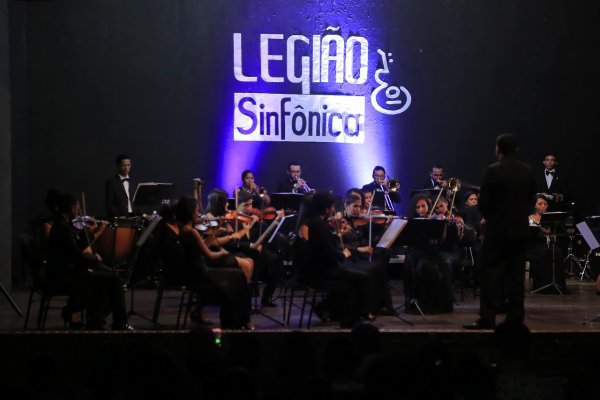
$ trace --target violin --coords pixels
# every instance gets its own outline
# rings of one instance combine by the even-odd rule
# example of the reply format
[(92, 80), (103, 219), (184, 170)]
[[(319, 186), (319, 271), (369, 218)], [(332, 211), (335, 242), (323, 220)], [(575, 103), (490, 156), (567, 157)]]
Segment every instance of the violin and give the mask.
[(245, 223), (251, 223), (253, 220), (253, 215), (242, 212), (236, 211), (230, 211), (225, 214), (224, 219), (227, 221), (234, 221), (236, 220)]
[(79, 229), (77, 230), (82, 230), (86, 228), (94, 228), (98, 226), (98, 224), (102, 224), (109, 225), (107, 221), (100, 220), (96, 220), (93, 216), (76, 216), (71, 222), (74, 228)]
[(380, 210), (378, 213), (374, 213), (370, 216), (362, 213), (358, 216), (351, 218), (353, 222), (356, 227), (360, 227), (366, 225), (372, 220), (372, 223), (375, 224), (382, 225), (387, 223), (389, 219), (387, 215), (383, 214)]
[(343, 235), (348, 232), (352, 229), (347, 219), (343, 217), (339, 216), (332, 216), (334, 217), (329, 217), (327, 221), (333, 230), (336, 235)]

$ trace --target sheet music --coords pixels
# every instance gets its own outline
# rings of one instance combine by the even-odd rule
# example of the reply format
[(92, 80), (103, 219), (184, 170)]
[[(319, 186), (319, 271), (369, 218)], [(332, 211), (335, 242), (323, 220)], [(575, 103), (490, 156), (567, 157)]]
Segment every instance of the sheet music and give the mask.
[(408, 222), (409, 221), (404, 219), (394, 218), (391, 223), (376, 246), (376, 247), (380, 247), (388, 249), (391, 247), (402, 231)]

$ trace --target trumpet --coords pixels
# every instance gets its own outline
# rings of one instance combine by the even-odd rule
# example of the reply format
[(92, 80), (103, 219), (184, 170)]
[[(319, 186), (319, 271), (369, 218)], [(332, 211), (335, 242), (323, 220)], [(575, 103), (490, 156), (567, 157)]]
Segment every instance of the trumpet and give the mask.
[(258, 189), (255, 189), (256, 194), (262, 199), (267, 193), (267, 191), (265, 187), (258, 187)]
[(301, 182), (301, 186), (293, 188), (292, 192), (295, 193), (309, 193), (313, 192), (313, 189), (309, 187), (309, 186), (306, 181), (300, 178), (301, 177), (294, 176), (292, 178), (295, 183)]

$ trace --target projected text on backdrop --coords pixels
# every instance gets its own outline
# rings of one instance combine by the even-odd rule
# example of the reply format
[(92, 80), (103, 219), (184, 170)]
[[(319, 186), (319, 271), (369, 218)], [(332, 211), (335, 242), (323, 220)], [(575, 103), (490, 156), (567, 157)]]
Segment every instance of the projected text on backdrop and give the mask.
[[(329, 94), (311, 95), (311, 83), (325, 84), (366, 85), (369, 73), (369, 43), (365, 37), (351, 36), (346, 39), (337, 34), (313, 35), (311, 39), (302, 35), (292, 35), (286, 38), (281, 34), (261, 34), (258, 62), (260, 66), (260, 75), (252, 76), (244, 72), (244, 61), (252, 58), (242, 53), (243, 34), (234, 32), (234, 76), (237, 81), (251, 84), (260, 82), (262, 88), (271, 83), (297, 83), (302, 94), (256, 93), (234, 93), (234, 141), (282, 141), (305, 142), (328, 142), (360, 144), (366, 142), (365, 95)], [(374, 77), (378, 85), (371, 93), (371, 103), (376, 111), (390, 115), (402, 113), (410, 106), (411, 94), (403, 87), (389, 86), (380, 76), (389, 73), (387, 54), (378, 48), (384, 66), (376, 70)], [(285, 73), (278, 74), (271, 69), (272, 62), (285, 62)], [(285, 55), (270, 51), (272, 43), (285, 44)], [(380, 104), (379, 93), (383, 93), (385, 106)], [(297, 46), (303, 46), (304, 52), (297, 52)], [(328, 30), (340, 30), (329, 26)], [(303, 54), (296, 59), (298, 53)]]

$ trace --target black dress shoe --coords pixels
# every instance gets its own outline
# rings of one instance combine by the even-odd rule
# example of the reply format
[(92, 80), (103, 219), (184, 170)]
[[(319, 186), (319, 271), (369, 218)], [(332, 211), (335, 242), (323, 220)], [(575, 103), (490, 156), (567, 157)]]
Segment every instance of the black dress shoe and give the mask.
[(469, 330), (494, 330), (495, 328), (494, 324), (479, 320), (469, 325), (464, 325), (463, 328)]

